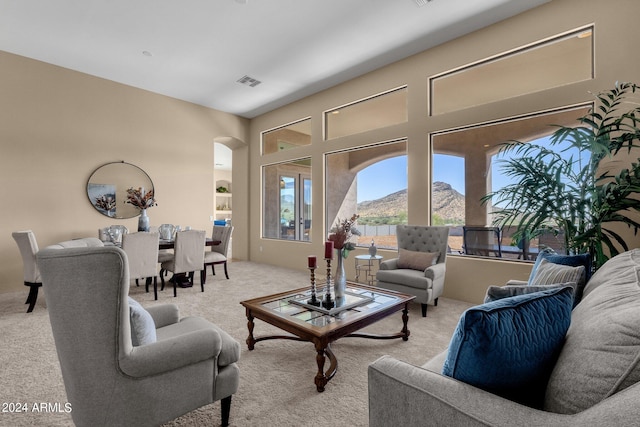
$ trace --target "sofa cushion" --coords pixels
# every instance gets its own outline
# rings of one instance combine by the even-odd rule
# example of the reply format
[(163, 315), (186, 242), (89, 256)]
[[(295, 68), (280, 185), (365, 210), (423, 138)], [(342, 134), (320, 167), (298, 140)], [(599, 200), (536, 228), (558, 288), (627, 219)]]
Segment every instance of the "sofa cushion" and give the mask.
[(439, 252), (426, 252), (412, 251), (400, 248), (398, 253), (399, 253), (397, 264), (397, 267), (401, 269), (411, 269), (423, 271), (437, 262), (439, 256)]
[(393, 283), (419, 289), (426, 289), (431, 286), (432, 279), (425, 276), (425, 272), (411, 269), (394, 269), (390, 270), (378, 270), (376, 277), (379, 282)]
[(550, 262), (545, 259), (542, 259), (538, 267), (534, 276), (528, 284), (532, 286), (540, 286), (571, 282), (574, 283), (584, 283), (585, 271), (584, 266), (575, 266), (577, 267), (557, 264)]
[(157, 341), (155, 323), (151, 315), (135, 300), (128, 296), (130, 315), (131, 337), (133, 346), (138, 346), (153, 343)]
[(590, 254), (567, 255), (552, 253), (542, 251), (537, 257), (528, 280), (530, 285), (542, 261), (545, 260), (551, 263), (575, 267), (579, 266), (583, 266), (585, 270), (584, 278), (583, 281), (577, 283), (576, 290), (574, 297), (577, 305), (577, 303), (582, 299), (583, 289), (586, 283), (590, 280), (592, 267), (592, 262)]
[(589, 280), (584, 289), (583, 298), (600, 286), (604, 284), (627, 283), (632, 283), (636, 278), (636, 273), (633, 267), (640, 266), (640, 249), (635, 249), (619, 255), (607, 261), (601, 268), (597, 270)]
[(576, 283), (574, 282), (536, 286), (532, 285), (518, 285), (492, 286), (488, 287), (484, 301), (486, 303), (504, 298), (527, 294), (567, 286), (572, 288), (575, 294)]
[(597, 281), (588, 293), (585, 288), (585, 296), (573, 311), (572, 322), (566, 337), (566, 341), (548, 383), (544, 406), (545, 410), (558, 413), (571, 414), (580, 412), (639, 381), (640, 373), (640, 250), (634, 250), (619, 255), (605, 263), (592, 277)]
[(462, 315), (450, 343), (442, 373), (495, 394), (534, 407), (542, 407), (546, 384), (569, 326), (573, 299), (571, 287), (562, 287), (524, 295), (501, 299), (468, 309)]

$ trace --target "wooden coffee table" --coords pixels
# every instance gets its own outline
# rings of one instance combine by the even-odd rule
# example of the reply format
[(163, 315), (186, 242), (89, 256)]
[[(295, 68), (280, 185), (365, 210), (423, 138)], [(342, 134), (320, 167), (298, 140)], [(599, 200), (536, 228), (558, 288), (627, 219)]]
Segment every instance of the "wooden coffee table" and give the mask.
[[(330, 347), (331, 343), (342, 337), (354, 337), (378, 339), (390, 339), (401, 338), (406, 342), (410, 334), (408, 327), (408, 304), (416, 297), (409, 295), (356, 283), (348, 282), (346, 296), (341, 302), (343, 306), (328, 310), (307, 304), (310, 294), (309, 287), (247, 300), (240, 303), (246, 308), (249, 335), (246, 341), (249, 350), (253, 350), (256, 343), (267, 339), (287, 339), (312, 342), (315, 346), (318, 371), (314, 380), (318, 392), (324, 391), (325, 386), (337, 371), (337, 360)], [(383, 335), (355, 332), (361, 329), (402, 309), (402, 328), (397, 334)], [(256, 318), (292, 334), (254, 337), (254, 322)], [(327, 356), (331, 365), (325, 373), (324, 367)], [(324, 293), (319, 291), (318, 299), (322, 300)], [(320, 284), (319, 289), (325, 288)]]

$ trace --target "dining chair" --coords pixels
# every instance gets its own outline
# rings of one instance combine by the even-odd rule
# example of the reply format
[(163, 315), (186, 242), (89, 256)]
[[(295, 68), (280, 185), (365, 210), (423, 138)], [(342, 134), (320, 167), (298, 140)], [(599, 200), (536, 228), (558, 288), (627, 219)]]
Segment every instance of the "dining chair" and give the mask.
[(502, 239), (501, 230), (499, 227), (487, 226), (463, 226), (463, 238), (464, 254), (468, 255), (487, 256), (494, 255), (497, 257), (502, 257), (501, 241)]
[(203, 286), (206, 282), (206, 268), (210, 265), (212, 270), (212, 274), (215, 275), (215, 264), (223, 264), (226, 279), (229, 279), (227, 267), (227, 258), (229, 245), (234, 226), (215, 226), (214, 224), (212, 234), (212, 240), (221, 242), (220, 244), (211, 246), (211, 250), (204, 253), (204, 267), (201, 276), (201, 283)]
[(149, 285), (153, 279), (154, 299), (157, 300), (157, 264), (159, 248), (159, 234), (156, 232), (138, 232), (123, 235), (122, 244), (122, 248), (127, 255), (129, 268), (130, 279), (135, 279), (137, 284), (138, 279), (146, 279), (145, 287), (147, 294), (149, 291)]
[(12, 232), (12, 236), (19, 248), (23, 262), (24, 285), (29, 287), (30, 290), (25, 304), (29, 304), (27, 314), (33, 311), (38, 295), (39, 288), (42, 286), (42, 282), (39, 269), (36, 260), (36, 254), (39, 249), (34, 233), (30, 230)]
[[(163, 273), (170, 270), (174, 275), (171, 280), (173, 284), (175, 298), (177, 295), (177, 287), (178, 283), (183, 276), (188, 278), (189, 286), (193, 286), (194, 275), (195, 271), (202, 271), (204, 267), (204, 250), (206, 237), (204, 230), (191, 230), (185, 231), (177, 232), (175, 237), (174, 254), (172, 259), (161, 263), (160, 277), (162, 284), (161, 290), (164, 290), (165, 282)], [(204, 286), (201, 284), (202, 291), (204, 292)]]
[[(175, 226), (172, 224), (162, 224), (158, 227), (158, 231), (160, 235), (160, 239), (167, 240), (171, 240), (174, 238), (175, 230)], [(157, 261), (160, 265), (164, 262), (172, 260), (174, 256), (174, 250), (170, 249), (160, 249), (158, 253), (158, 257)], [(166, 274), (166, 270), (164, 273)]]

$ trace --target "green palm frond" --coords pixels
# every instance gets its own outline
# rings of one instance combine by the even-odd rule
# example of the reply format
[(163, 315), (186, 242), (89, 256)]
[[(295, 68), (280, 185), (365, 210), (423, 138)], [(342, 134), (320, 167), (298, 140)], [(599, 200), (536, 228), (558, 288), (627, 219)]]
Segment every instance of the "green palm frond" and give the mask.
[[(564, 232), (567, 253), (591, 253), (595, 267), (601, 266), (608, 258), (628, 249), (625, 239), (611, 226), (622, 223), (636, 232), (640, 229), (639, 215), (640, 206), (640, 158), (629, 167), (621, 167), (614, 173), (602, 168), (601, 160), (608, 159), (609, 163), (620, 151), (630, 152), (634, 148), (640, 147), (640, 106), (621, 113), (619, 109), (629, 104), (629, 98), (639, 87), (632, 83), (619, 83), (611, 90), (597, 94), (594, 108), (578, 120), (580, 125), (576, 127), (557, 126), (549, 141), (550, 147), (516, 141), (507, 142), (500, 147), (499, 156), (512, 156), (498, 161), (502, 172), (515, 182), (483, 197), (480, 201), (498, 206), (493, 211), (495, 225), (518, 225), (517, 234), (534, 237), (550, 230)], [(579, 155), (567, 155), (567, 150), (577, 151)]]

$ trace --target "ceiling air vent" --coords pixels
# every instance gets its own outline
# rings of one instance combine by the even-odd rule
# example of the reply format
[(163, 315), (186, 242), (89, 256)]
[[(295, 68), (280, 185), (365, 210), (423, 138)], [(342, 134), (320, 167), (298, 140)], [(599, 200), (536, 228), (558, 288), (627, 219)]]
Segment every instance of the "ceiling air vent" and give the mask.
[(247, 75), (246, 75), (237, 80), (238, 83), (246, 85), (252, 87), (254, 87), (262, 83), (258, 80), (251, 77)]
[(414, 0), (417, 6), (421, 7), (426, 5), (427, 3), (431, 1), (432, 0)]

